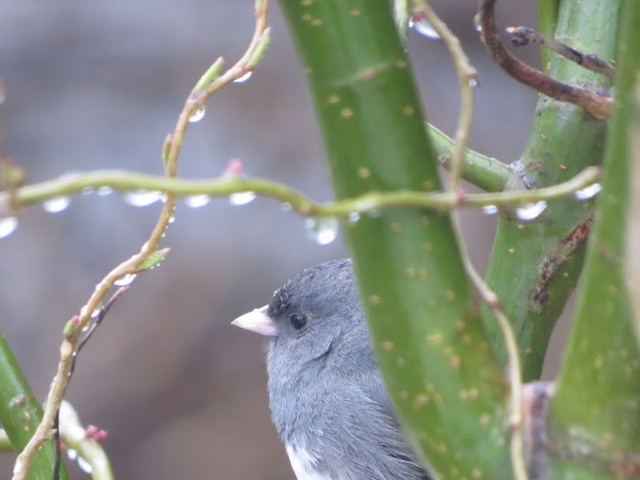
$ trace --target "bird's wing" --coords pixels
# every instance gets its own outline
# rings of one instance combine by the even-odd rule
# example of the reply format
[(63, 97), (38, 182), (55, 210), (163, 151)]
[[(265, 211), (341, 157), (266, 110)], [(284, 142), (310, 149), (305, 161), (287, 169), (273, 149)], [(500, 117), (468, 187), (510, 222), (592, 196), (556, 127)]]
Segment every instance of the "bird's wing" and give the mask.
[[(407, 472), (400, 477), (418, 480), (431, 480), (414, 451), (407, 442), (396, 417), (385, 387), (378, 371), (376, 370), (361, 377), (356, 384), (359, 390), (372, 401), (379, 413), (372, 422), (379, 434), (379, 438), (385, 443), (385, 449), (396, 468)], [(364, 421), (369, 421), (365, 417)]]
[[(430, 480), (429, 476), (406, 441), (393, 412), (390, 402), (378, 373), (372, 371), (361, 376), (344, 379), (334, 385), (334, 391), (329, 393), (325, 399), (325, 413), (320, 430), (323, 455), (316, 461), (322, 470), (331, 472), (330, 478), (343, 480)], [(341, 469), (335, 469), (336, 465), (340, 465)]]

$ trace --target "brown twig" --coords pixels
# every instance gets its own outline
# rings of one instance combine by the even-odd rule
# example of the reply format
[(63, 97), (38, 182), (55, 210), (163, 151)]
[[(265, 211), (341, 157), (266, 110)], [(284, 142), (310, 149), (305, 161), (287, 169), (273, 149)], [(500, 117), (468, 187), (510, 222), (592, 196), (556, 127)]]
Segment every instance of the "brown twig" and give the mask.
[(495, 19), (495, 6), (496, 0), (480, 0), (479, 11), (479, 19), (481, 31), (481, 39), (489, 51), (494, 62), (503, 68), (511, 77), (545, 95), (556, 100), (574, 104), (582, 108), (594, 117), (600, 119), (610, 118), (612, 111), (613, 99), (596, 94), (590, 90), (556, 81), (538, 70), (524, 63), (509, 53), (505, 48), (498, 34)]
[(542, 45), (554, 51), (569, 60), (591, 71), (604, 75), (611, 79), (615, 79), (616, 73), (616, 69), (611, 65), (598, 57), (594, 54), (584, 54), (552, 38), (548, 38), (539, 32), (531, 28), (523, 26), (517, 27), (508, 27), (504, 30), (512, 36), (511, 41), (512, 45), (519, 47), (524, 46), (530, 43)]
[[(60, 358), (57, 370), (51, 385), (41, 421), (32, 437), (15, 461), (13, 480), (26, 480), (32, 459), (40, 446), (49, 439), (53, 432), (54, 423), (66, 390), (76, 354), (82, 338), (82, 329), (90, 323), (92, 314), (101, 303), (115, 282), (124, 276), (138, 273), (148, 258), (158, 251), (159, 244), (173, 217), (176, 198), (174, 194), (166, 193), (164, 206), (157, 222), (147, 242), (143, 244), (139, 252), (123, 262), (106, 275), (96, 288), (79, 315), (75, 316), (65, 327), (65, 334), (60, 350)], [(169, 179), (175, 178), (182, 143), (190, 120), (197, 111), (202, 108), (210, 96), (219, 89), (237, 79), (253, 69), (267, 45), (269, 33), (266, 23), (268, 0), (257, 0), (255, 7), (255, 29), (250, 43), (243, 57), (233, 66), (222, 75), (216, 76), (222, 65), (220, 58), (209, 69), (196, 85), (186, 101), (183, 109), (179, 116), (174, 130), (165, 143), (163, 149), (163, 158), (165, 162), (165, 176)]]

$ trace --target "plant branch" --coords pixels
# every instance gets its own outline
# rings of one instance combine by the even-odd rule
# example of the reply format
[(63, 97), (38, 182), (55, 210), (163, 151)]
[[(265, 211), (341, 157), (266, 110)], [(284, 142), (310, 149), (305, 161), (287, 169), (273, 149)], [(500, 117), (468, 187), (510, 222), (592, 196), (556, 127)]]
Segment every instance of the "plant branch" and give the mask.
[[(464, 194), (442, 193), (428, 193), (413, 191), (374, 192), (335, 202), (317, 203), (286, 185), (262, 179), (230, 176), (206, 180), (189, 180), (135, 173), (118, 170), (107, 170), (75, 174), (23, 187), (16, 192), (16, 203), (21, 206), (36, 204), (51, 198), (76, 194), (88, 187), (109, 187), (119, 191), (162, 191), (178, 197), (187, 197), (197, 195), (228, 196), (234, 193), (253, 192), (257, 195), (290, 204), (293, 211), (303, 216), (335, 217), (348, 217), (352, 212), (365, 213), (387, 208), (407, 206), (437, 211), (448, 211), (458, 207), (478, 208), (489, 205), (513, 208), (544, 200), (549, 201), (567, 197), (599, 180), (602, 171), (597, 167), (589, 167), (569, 181), (545, 188), (526, 190), (516, 190), (497, 193)], [(136, 269), (119, 267), (107, 277), (117, 279), (127, 273), (136, 273)], [(0, 204), (4, 201), (5, 194), (0, 194)]]
[(96, 436), (89, 435), (90, 430), (82, 425), (80, 421), (77, 413), (70, 403), (63, 401), (60, 407), (60, 432), (61, 436), (68, 447), (76, 451), (80, 458), (87, 462), (91, 468), (91, 475), (93, 480), (113, 480), (114, 478), (109, 460), (105, 452)]
[[(172, 192), (167, 192), (164, 205), (157, 222), (149, 238), (142, 246), (139, 252), (110, 271), (97, 286), (86, 304), (81, 310), (76, 325), (67, 324), (60, 352), (60, 358), (56, 374), (53, 380), (45, 406), (43, 417), (34, 434), (15, 461), (13, 480), (23, 480), (27, 477), (30, 464), (37, 450), (52, 435), (52, 428), (69, 381), (69, 374), (73, 367), (74, 357), (81, 339), (82, 329), (90, 322), (92, 313), (96, 310), (116, 281), (126, 275), (137, 273), (150, 256), (158, 250), (159, 243), (172, 219), (176, 200)], [(216, 76), (223, 62), (219, 58), (198, 82), (187, 99), (178, 119), (173, 133), (168, 136), (163, 147), (163, 156), (166, 180), (175, 178), (181, 148), (190, 120), (199, 109), (203, 108), (209, 97), (219, 89), (244, 75), (255, 67), (263, 54), (269, 39), (269, 30), (266, 25), (268, 0), (257, 0), (255, 4), (255, 26), (253, 36), (245, 53), (239, 61), (222, 75)]]
[(459, 190), (469, 136), (473, 118), (473, 88), (477, 83), (477, 72), (470, 62), (456, 37), (425, 1), (421, 0), (417, 3), (427, 19), (444, 43), (453, 61), (457, 74), (461, 99), (461, 105), (455, 139), (451, 155), (450, 168), (450, 178), (449, 191), (454, 193)]
[(606, 76), (611, 79), (615, 79), (616, 71), (614, 67), (608, 63), (602, 60), (596, 54), (585, 54), (554, 39), (545, 36), (531, 28), (523, 26), (506, 28), (506, 32), (512, 36), (511, 42), (514, 46), (519, 47), (524, 46), (530, 43), (536, 44), (540, 44), (554, 51), (565, 58), (589, 70)]
[[(467, 149), (462, 168), (461, 175), (463, 179), (487, 192), (501, 192), (509, 185), (521, 185), (520, 177), (507, 165), (494, 158), (486, 156), (471, 149)], [(438, 160), (442, 167), (450, 171), (452, 167), (452, 151), (456, 142), (432, 124), (427, 123), (427, 128), (434, 147), (438, 155)]]
[(547, 76), (538, 70), (529, 66), (512, 55), (506, 50), (497, 32), (494, 7), (497, 0), (480, 0), (479, 14), (481, 29), (481, 39), (489, 51), (493, 60), (515, 79), (522, 83), (547, 96), (557, 100), (574, 104), (581, 107), (594, 117), (600, 119), (608, 119), (611, 115), (613, 102), (611, 98), (605, 97), (586, 89), (557, 81)]

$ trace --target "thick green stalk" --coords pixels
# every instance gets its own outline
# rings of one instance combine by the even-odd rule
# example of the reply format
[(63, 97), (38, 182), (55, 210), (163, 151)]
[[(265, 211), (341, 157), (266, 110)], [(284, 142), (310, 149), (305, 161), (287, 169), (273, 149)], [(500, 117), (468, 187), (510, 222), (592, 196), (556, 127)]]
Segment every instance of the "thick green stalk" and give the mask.
[[(542, 34), (549, 37), (553, 37), (556, 30), (558, 19), (559, 4), (561, 0), (538, 0), (539, 25), (539, 29)], [(551, 58), (551, 54), (548, 50), (543, 48), (541, 51), (541, 58), (544, 71)]]
[[(20, 368), (11, 350), (4, 337), (0, 333), (0, 421), (15, 451), (20, 452), (29, 440), (35, 431), (42, 416), (42, 408), (38, 400), (34, 397)], [(55, 456), (53, 442), (48, 441), (35, 456), (29, 474), (29, 480), (51, 480), (53, 476), (53, 468)], [(63, 462), (61, 466), (60, 479), (63, 480), (67, 478), (66, 469)]]
[(558, 471), (566, 471), (571, 463), (561, 460), (580, 459), (583, 466), (603, 478), (626, 475), (636, 479), (640, 468), (640, 430), (637, 425), (640, 414), (640, 354), (634, 333), (628, 292), (624, 280), (626, 257), (638, 255), (638, 246), (626, 249), (625, 236), (630, 184), (632, 117), (634, 113), (633, 90), (640, 71), (640, 1), (626, 1), (618, 56), (619, 74), (614, 114), (607, 142), (603, 189), (598, 199), (596, 220), (588, 248), (584, 277), (578, 295), (578, 305), (568, 350), (552, 401), (549, 420), (551, 453), (560, 457), (551, 465)]
[[(361, 292), (379, 362), (390, 393), (409, 440), (443, 478), (454, 474), (468, 478), (508, 479), (512, 476), (507, 461), (505, 413), (506, 385), (503, 372), (484, 338), (472, 287), (465, 273), (449, 216), (410, 208), (399, 208), (363, 216), (359, 221), (345, 226), (345, 236), (354, 257)], [(407, 60), (393, 22), (390, 7), (386, 0), (280, 0), (307, 73), (323, 135), (338, 198), (342, 199), (375, 190), (384, 191), (400, 190), (431, 191), (439, 187), (436, 157), (425, 132), (422, 113)]]
[[(539, 378), (549, 339), (555, 324), (576, 284), (582, 265), (585, 243), (592, 221), (592, 205), (570, 199), (551, 203), (545, 211), (535, 222), (520, 221), (515, 215), (503, 215), (499, 220), (496, 238), (487, 276), (488, 282), (500, 297), (517, 334), (522, 353), (525, 380)], [(546, 186), (564, 181), (588, 166), (602, 164), (606, 122), (594, 119), (578, 107), (541, 97), (536, 110), (532, 133), (521, 159), (514, 167), (521, 171), (530, 184)], [(595, 53), (603, 59), (611, 59), (615, 53), (619, 7), (619, 0), (584, 0), (580, 2), (561, 1), (556, 36), (578, 50)], [(586, 85), (595, 90), (610, 86), (608, 79), (556, 56), (548, 73), (555, 79), (568, 83)], [(485, 312), (487, 328), (494, 331), (495, 345), (499, 352), (504, 355), (498, 331), (492, 325), (489, 312)]]

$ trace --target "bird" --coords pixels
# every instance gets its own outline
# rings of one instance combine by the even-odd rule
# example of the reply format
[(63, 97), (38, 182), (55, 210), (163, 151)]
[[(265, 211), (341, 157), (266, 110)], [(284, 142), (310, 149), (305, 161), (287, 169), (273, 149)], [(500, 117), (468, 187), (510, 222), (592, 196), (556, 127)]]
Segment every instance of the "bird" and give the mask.
[(430, 475), (406, 440), (394, 412), (373, 352), (351, 260), (341, 259), (323, 263), (306, 269), (292, 278), (274, 293), (269, 303), (235, 319), (233, 325), (268, 337), (266, 360), (268, 379), (269, 404), (274, 425), (283, 443), (297, 480), (430, 480)]

